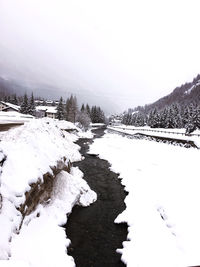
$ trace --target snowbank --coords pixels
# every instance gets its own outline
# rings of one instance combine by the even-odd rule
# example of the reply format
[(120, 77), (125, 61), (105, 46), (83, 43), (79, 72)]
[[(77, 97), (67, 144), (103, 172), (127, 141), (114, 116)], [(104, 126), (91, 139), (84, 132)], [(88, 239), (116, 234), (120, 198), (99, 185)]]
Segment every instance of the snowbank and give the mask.
[(23, 123), (31, 120), (34, 119), (34, 116), (20, 113), (16, 111), (12, 111), (8, 112), (0, 111), (0, 124), (15, 123)]
[(149, 135), (155, 137), (160, 137), (169, 138), (173, 140), (174, 139), (190, 141), (193, 141), (198, 148), (200, 148), (200, 131), (198, 130), (194, 131), (191, 136), (185, 135), (185, 129), (171, 129), (153, 128), (153, 129), (149, 127), (139, 127), (120, 125), (122, 126), (109, 126), (108, 129), (116, 131), (121, 133), (125, 133), (130, 135), (134, 135), (138, 133)]
[[(43, 174), (48, 173), (53, 174), (52, 167), (55, 167), (60, 159), (66, 163), (81, 160), (81, 156), (79, 152), (79, 146), (74, 143), (82, 132), (78, 129), (77, 133), (69, 133), (60, 129), (64, 126), (73, 129), (74, 126), (67, 122), (60, 122), (49, 119), (38, 119), (24, 124), (1, 135), (0, 152), (0, 201), (0, 209), (0, 259), (7, 259), (11, 257), (14, 266), (19, 261), (25, 262), (29, 266), (66, 266), (66, 261), (70, 263), (68, 266), (74, 266), (73, 260), (66, 254), (66, 246), (70, 242), (66, 240), (64, 230), (58, 226), (66, 222), (66, 214), (70, 212), (74, 204), (79, 204), (85, 206), (96, 200), (96, 195), (82, 178), (82, 173), (77, 169), (73, 168), (70, 174), (63, 171), (56, 178), (56, 185), (53, 197), (48, 205), (44, 207), (39, 206), (35, 213), (25, 219), (19, 235), (13, 234), (18, 231), (22, 219), (22, 215), (17, 208), (25, 202), (25, 192), (29, 190), (31, 184), (43, 180)], [(5, 261), (0, 261), (0, 265), (8, 263)], [(42, 257), (41, 264), (39, 262), (39, 257)], [(58, 264), (54, 264), (56, 259)]]
[(107, 134), (102, 138), (96, 139), (90, 148), (90, 153), (99, 154), (101, 158), (108, 160), (112, 166), (112, 170), (119, 173), (125, 188), (129, 193), (125, 200), (127, 207), (125, 211), (116, 218), (115, 223), (127, 222), (129, 226), (128, 241), (123, 243), (123, 249), (117, 251), (122, 253), (122, 260), (126, 263), (128, 267), (145, 266), (160, 267), (182, 267), (200, 265), (199, 245), (200, 233), (200, 217), (199, 170), (199, 150), (191, 148), (187, 150), (186, 148), (142, 140), (129, 139), (116, 134)]
[(17, 260), (22, 259), (26, 262), (30, 262), (31, 266), (38, 267), (75, 266), (73, 258), (66, 254), (66, 247), (70, 244), (69, 240), (65, 238), (65, 232), (64, 228), (57, 226), (65, 224), (66, 220), (66, 214), (70, 213), (74, 205), (77, 204), (84, 206), (90, 205), (96, 198), (96, 194), (92, 191), (90, 189), (86, 182), (82, 178), (83, 175), (81, 171), (76, 168), (72, 168), (71, 174), (63, 171), (57, 176), (51, 203), (45, 207), (40, 206), (35, 212), (26, 218), (24, 225), (19, 235), (14, 236), (11, 245), (11, 260)]

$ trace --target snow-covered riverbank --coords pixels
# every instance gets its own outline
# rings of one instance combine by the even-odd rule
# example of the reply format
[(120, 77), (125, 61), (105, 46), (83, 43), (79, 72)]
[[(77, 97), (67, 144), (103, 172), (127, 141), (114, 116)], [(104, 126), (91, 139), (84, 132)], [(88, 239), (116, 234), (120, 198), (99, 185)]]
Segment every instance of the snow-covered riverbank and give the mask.
[[(60, 226), (67, 222), (66, 214), (71, 212), (72, 208), (76, 203), (85, 206), (90, 204), (96, 200), (96, 193), (92, 191), (84, 180), (82, 179), (83, 175), (77, 168), (71, 168), (71, 172), (61, 171), (55, 178), (54, 185), (51, 197), (46, 204), (39, 204), (35, 211), (24, 218), (21, 230), (22, 215), (19, 209), (26, 199), (26, 192), (32, 189), (30, 185), (38, 182), (42, 183), (44, 174), (48, 173), (53, 176), (53, 167), (57, 166), (59, 161), (66, 165), (70, 162), (77, 161), (81, 159), (79, 148), (74, 142), (80, 137), (87, 135), (71, 123), (62, 121), (54, 121), (50, 119), (41, 119), (31, 121), (20, 127), (12, 129), (5, 133), (1, 133), (0, 154), (1, 163), (0, 186), (1, 205), (0, 206), (0, 266), (17, 266), (19, 261), (21, 265), (38, 267), (74, 266), (74, 260), (66, 254), (66, 247), (69, 243), (65, 236), (65, 232)], [(70, 133), (64, 130), (76, 130)], [(89, 133), (88, 137), (91, 137), (91, 133)]]
[(120, 252), (122, 255), (122, 260), (126, 263), (128, 267), (145, 266), (158, 267), (182, 267), (200, 265), (199, 249), (200, 229), (200, 218), (199, 169), (199, 150), (192, 148), (188, 149), (170, 145), (143, 140), (128, 139), (117, 134), (111, 134), (107, 133), (102, 139), (96, 139), (90, 148), (90, 153), (99, 154), (101, 158), (108, 160), (112, 166), (112, 170), (119, 173), (125, 188), (129, 193), (125, 200), (127, 208), (123, 213), (116, 218), (115, 222), (127, 222), (129, 226), (128, 241), (124, 242), (124, 247)]

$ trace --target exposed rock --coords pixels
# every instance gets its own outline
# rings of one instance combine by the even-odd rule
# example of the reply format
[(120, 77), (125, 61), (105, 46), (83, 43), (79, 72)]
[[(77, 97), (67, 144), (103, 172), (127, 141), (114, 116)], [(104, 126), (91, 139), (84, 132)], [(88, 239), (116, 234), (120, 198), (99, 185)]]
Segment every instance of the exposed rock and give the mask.
[[(70, 161), (66, 164), (66, 158), (62, 158), (64, 159), (57, 162), (57, 166), (51, 167), (53, 174), (49, 173), (49, 172), (43, 175), (43, 181), (39, 180), (37, 183), (33, 183), (30, 185), (31, 189), (25, 193), (26, 200), (25, 201), (18, 209), (21, 213), (23, 218), (21, 224), (19, 228), (19, 231), (23, 223), (24, 218), (35, 210), (39, 203), (44, 205), (47, 204), (50, 200), (54, 185), (56, 175), (60, 173), (63, 170), (69, 172), (70, 172), (71, 167), (72, 165)], [(0, 208), (1, 206), (1, 197), (0, 199)]]

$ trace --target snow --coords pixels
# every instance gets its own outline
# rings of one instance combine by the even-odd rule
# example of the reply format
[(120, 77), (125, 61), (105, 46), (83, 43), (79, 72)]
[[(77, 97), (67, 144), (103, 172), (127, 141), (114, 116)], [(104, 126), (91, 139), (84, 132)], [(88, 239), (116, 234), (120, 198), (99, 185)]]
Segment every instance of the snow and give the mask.
[(90, 126), (93, 127), (100, 127), (105, 125), (105, 123), (90, 123)]
[(139, 133), (148, 135), (156, 137), (166, 137), (172, 139), (177, 139), (182, 140), (193, 141), (199, 149), (200, 147), (200, 131), (198, 130), (194, 131), (190, 136), (186, 135), (185, 134), (185, 129), (171, 129), (153, 128), (153, 129), (149, 127), (139, 127), (120, 125), (122, 126), (109, 126), (108, 129), (116, 131), (121, 133), (125, 133), (131, 135), (133, 135)]
[(192, 91), (193, 89), (200, 85), (200, 79), (198, 82), (186, 91), (185, 90), (184, 94), (189, 95)]
[(16, 261), (8, 260), (10, 261), (6, 260), (2, 260), (1, 262), (0, 260), (0, 266), (3, 267), (14, 267), (12, 266), (19, 267), (29, 267), (31, 266), (27, 263), (23, 261)]
[[(16, 235), (11, 244), (12, 255), (10, 259), (15, 260), (23, 259), (27, 262), (31, 262), (31, 266), (39, 267), (40, 266), (46, 267), (65, 266), (75, 266), (73, 258), (66, 254), (66, 247), (70, 244), (69, 240), (65, 238), (65, 229), (59, 226), (65, 224), (66, 220), (66, 214), (70, 213), (75, 204), (86, 206), (90, 204), (96, 200), (96, 195), (82, 178), (83, 175), (81, 171), (76, 168), (73, 168), (71, 174), (63, 171), (58, 175), (51, 204), (44, 208), (41, 206), (37, 209), (35, 213), (28, 217), (27, 217), (20, 235)], [(39, 213), (39, 217), (35, 216)]]
[[(89, 187), (86, 182), (82, 179), (83, 175), (79, 169), (73, 167), (70, 174), (63, 171), (56, 176), (54, 193), (49, 204), (45, 206), (39, 206), (35, 212), (24, 219), (22, 227), (17, 235), (22, 219), (22, 215), (17, 208), (25, 201), (25, 192), (30, 189), (30, 184), (43, 179), (43, 175), (48, 172), (52, 173), (51, 167), (56, 166), (58, 161), (66, 159), (66, 163), (81, 160), (81, 156), (79, 152), (79, 146), (73, 143), (82, 135), (81, 130), (69, 122), (60, 121), (44, 118), (30, 121), (19, 127), (10, 130), (1, 134), (0, 151), (0, 160), (5, 160), (0, 169), (0, 193), (3, 198), (2, 209), (0, 201), (0, 266), (18, 266), (18, 262), (22, 262), (22, 266), (41, 267), (60, 266), (74, 266), (74, 262), (72, 258), (66, 254), (66, 247), (70, 241), (66, 239), (66, 235), (61, 225), (65, 224), (67, 220), (66, 214), (70, 213), (75, 204), (85, 206), (89, 205), (96, 200), (96, 194)], [(60, 129), (68, 129), (77, 131), (70, 133)], [(85, 136), (91, 136), (91, 132), (85, 132)], [(12, 259), (9, 261), (4, 261), (8, 259)]]
[(21, 110), (20, 109), (20, 106), (7, 102), (1, 101), (1, 103), (8, 107), (10, 107), (16, 110), (17, 111)]
[(108, 160), (111, 164), (113, 171), (119, 173), (125, 188), (129, 193), (125, 200), (126, 210), (119, 215), (114, 222), (118, 223), (123, 222), (128, 222), (128, 241), (123, 242), (123, 249), (116, 250), (122, 254), (122, 260), (126, 263), (128, 267), (145, 266), (160, 267), (182, 267), (200, 265), (199, 245), (200, 235), (200, 208), (199, 179), (198, 175), (199, 171), (199, 150), (191, 148), (187, 149), (182, 147), (169, 145), (145, 140), (140, 140), (130, 139), (116, 134), (106, 133), (103, 138), (95, 139), (94, 143), (90, 146), (90, 153), (99, 154), (101, 158)]
[(34, 117), (32, 115), (28, 115), (20, 113), (16, 111), (10, 111), (8, 112), (0, 111), (0, 124), (15, 123), (24, 123), (24, 122), (32, 120)]
[(52, 113), (56, 114), (57, 112), (57, 107), (55, 106), (36, 106), (36, 110), (39, 111), (44, 111), (48, 113)]

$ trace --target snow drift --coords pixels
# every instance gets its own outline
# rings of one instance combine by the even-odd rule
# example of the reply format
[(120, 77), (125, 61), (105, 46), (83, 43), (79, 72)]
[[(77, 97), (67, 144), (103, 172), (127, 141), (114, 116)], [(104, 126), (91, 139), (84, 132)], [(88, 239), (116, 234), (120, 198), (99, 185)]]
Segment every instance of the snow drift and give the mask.
[[(69, 243), (65, 236), (64, 230), (59, 226), (65, 223), (67, 219), (66, 214), (71, 212), (73, 206), (77, 204), (85, 206), (88, 205), (96, 200), (96, 195), (82, 178), (83, 174), (76, 168), (71, 168), (70, 172), (62, 171), (55, 176), (54, 170), (61, 161), (66, 167), (71, 162), (81, 160), (81, 156), (79, 152), (79, 146), (73, 143), (82, 134), (80, 130), (71, 123), (65, 122), (54, 121), (50, 119), (39, 119), (28, 122), (24, 125), (1, 134), (0, 153), (0, 249), (0, 259), (5, 260), (10, 259), (10, 261), (1, 261), (0, 266), (12, 266), (16, 266), (17, 262), (21, 262), (27, 266), (65, 266), (68, 261), (70, 266), (74, 266), (73, 259), (66, 254), (66, 247)], [(20, 208), (25, 202), (27, 194), (33, 184), (39, 183), (43, 183), (44, 174), (48, 174), (54, 176), (53, 187), (50, 199), (43, 205), (39, 204), (34, 211), (24, 218)], [(65, 131), (70, 129), (71, 133)]]
[(200, 264), (199, 244), (200, 232), (200, 219), (199, 168), (199, 150), (194, 148), (185, 148), (151, 141), (130, 139), (116, 134), (107, 134), (102, 137), (104, 138), (96, 139), (90, 148), (90, 153), (99, 153), (100, 157), (107, 160), (111, 163), (112, 170), (119, 173), (126, 191), (130, 192), (125, 200), (126, 210), (116, 218), (115, 223), (128, 222), (128, 241), (123, 242), (123, 249), (118, 250), (122, 255), (122, 260), (126, 263), (128, 267), (150, 266), (157, 267), (177, 267), (196, 266)]

